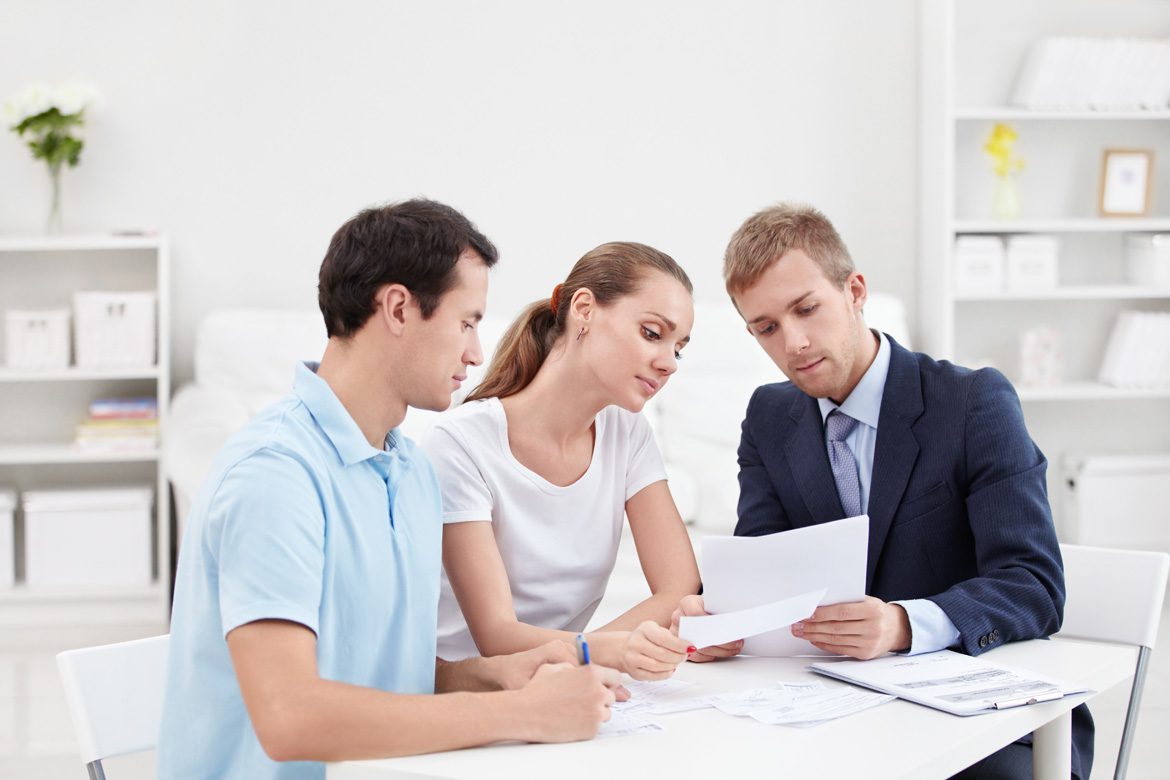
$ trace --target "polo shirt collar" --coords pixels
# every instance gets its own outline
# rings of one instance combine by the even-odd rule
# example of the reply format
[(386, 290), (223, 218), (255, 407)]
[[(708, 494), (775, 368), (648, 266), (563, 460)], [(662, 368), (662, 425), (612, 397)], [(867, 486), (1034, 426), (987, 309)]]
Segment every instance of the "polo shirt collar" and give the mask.
[(385, 459), (387, 452), (395, 450), (399, 442), (397, 429), (387, 434), (384, 451), (370, 445), (354, 420), (325, 380), (317, 375), (319, 362), (307, 361), (296, 366), (294, 382), (294, 392), (305, 405), (334, 448), (344, 465), (349, 466), (373, 458), (378, 458), (378, 463)]
[(823, 422), (834, 409), (840, 408), (843, 413), (874, 429), (878, 427), (882, 400), (890, 363), (891, 348), (885, 335), (879, 331), (871, 330), (879, 338), (879, 348), (874, 360), (854, 389), (839, 407), (829, 398), (817, 398)]

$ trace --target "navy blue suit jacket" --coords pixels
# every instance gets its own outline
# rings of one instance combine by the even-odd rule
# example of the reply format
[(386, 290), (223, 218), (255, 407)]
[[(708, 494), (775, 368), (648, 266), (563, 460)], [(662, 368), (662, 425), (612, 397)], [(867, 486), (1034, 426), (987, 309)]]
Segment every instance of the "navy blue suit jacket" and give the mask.
[[(890, 338), (891, 358), (879, 418), (868, 507), (870, 521), (866, 593), (885, 601), (929, 598), (942, 609), (960, 632), (961, 650), (973, 656), (1006, 642), (1048, 636), (1060, 628), (1065, 595), (1062, 563), (1047, 496), (1045, 476), (1047, 461), (1027, 432), (1018, 398), (1008, 379), (993, 369), (971, 370), (909, 351)], [(749, 403), (739, 448), (740, 490), (736, 535), (757, 536), (844, 518), (827, 454), (822, 418), (816, 401), (789, 382), (758, 387)], [(1083, 777), (1078, 755), (1092, 762), (1092, 726), (1086, 712), (1074, 720), (1074, 769)]]

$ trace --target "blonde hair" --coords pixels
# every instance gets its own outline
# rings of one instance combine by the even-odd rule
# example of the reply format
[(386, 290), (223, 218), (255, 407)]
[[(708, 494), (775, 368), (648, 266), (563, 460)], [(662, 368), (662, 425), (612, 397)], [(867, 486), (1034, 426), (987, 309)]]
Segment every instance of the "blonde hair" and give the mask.
[(829, 280), (839, 286), (843, 286), (855, 267), (847, 249), (831, 222), (817, 209), (804, 204), (780, 203), (757, 213), (744, 222), (732, 237), (725, 252), (723, 270), (726, 291), (733, 297), (751, 286), (777, 261), (787, 252), (793, 249), (802, 250), (822, 271)]
[(557, 340), (564, 333), (573, 294), (579, 289), (587, 288), (602, 307), (636, 291), (649, 273), (655, 271), (665, 273), (677, 280), (693, 295), (693, 286), (685, 271), (668, 255), (643, 244), (630, 242), (611, 242), (597, 247), (580, 258), (553, 296), (531, 303), (508, 329), (500, 341), (483, 382), (466, 398), (466, 402), (493, 397), (507, 397), (520, 391), (532, 381)]

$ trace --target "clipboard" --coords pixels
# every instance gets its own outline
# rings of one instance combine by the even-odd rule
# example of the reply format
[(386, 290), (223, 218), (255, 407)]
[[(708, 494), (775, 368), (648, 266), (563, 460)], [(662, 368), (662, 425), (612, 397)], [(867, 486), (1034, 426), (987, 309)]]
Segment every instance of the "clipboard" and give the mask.
[(1068, 695), (1087, 692), (1086, 687), (1014, 667), (988, 661), (985, 656), (973, 657), (946, 650), (916, 656), (892, 655), (867, 661), (845, 660), (812, 663), (809, 668), (818, 673), (959, 716), (979, 715), (1016, 707), (1057, 700)]

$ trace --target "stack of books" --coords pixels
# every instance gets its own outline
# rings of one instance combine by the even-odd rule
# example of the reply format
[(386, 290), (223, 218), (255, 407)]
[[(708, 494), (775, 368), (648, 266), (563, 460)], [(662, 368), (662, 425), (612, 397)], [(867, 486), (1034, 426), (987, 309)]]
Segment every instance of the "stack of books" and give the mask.
[(90, 403), (88, 417), (76, 427), (75, 447), (87, 451), (111, 451), (115, 452), (151, 450), (158, 446), (158, 411), (157, 400), (152, 397), (114, 398), (98, 399)]
[(1160, 389), (1170, 387), (1170, 312), (1149, 312), (1125, 311), (1120, 314), (1109, 339), (1099, 377), (1102, 383), (1117, 387), (1137, 389)]
[(1161, 39), (1087, 38), (1048, 37), (1040, 40), (1033, 45), (1019, 73), (1010, 102), (1016, 106), (1036, 110), (1165, 110), (1170, 102), (1170, 40)]

